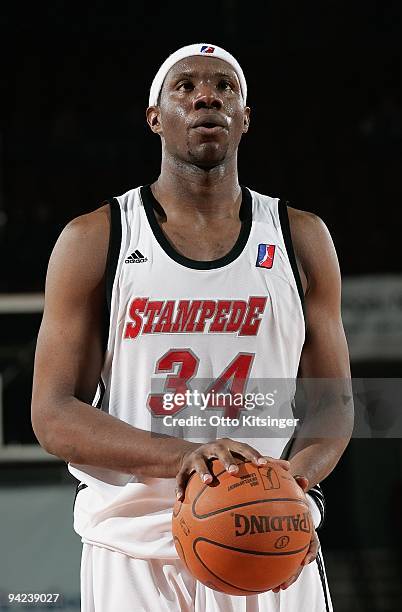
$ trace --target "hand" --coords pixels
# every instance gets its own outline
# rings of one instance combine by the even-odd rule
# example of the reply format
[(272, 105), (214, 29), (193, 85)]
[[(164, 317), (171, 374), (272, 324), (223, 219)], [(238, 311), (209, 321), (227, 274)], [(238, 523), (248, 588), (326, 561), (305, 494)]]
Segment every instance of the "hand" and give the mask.
[(211, 442), (199, 445), (195, 450), (189, 449), (185, 450), (181, 457), (179, 470), (176, 476), (176, 494), (179, 501), (183, 501), (185, 487), (190, 476), (195, 470), (204, 484), (209, 484), (213, 481), (213, 476), (207, 464), (207, 460), (215, 458), (219, 459), (229, 473), (236, 474), (239, 469), (235, 455), (240, 455), (241, 458), (249, 460), (257, 466), (266, 464), (268, 461), (278, 465), (284, 469), (289, 470), (290, 465), (287, 460), (275, 459), (268, 456), (263, 456), (255, 449), (248, 444), (235, 441), (228, 438), (222, 438)]
[[(295, 582), (301, 573), (303, 568), (304, 567), (316, 559), (320, 545), (320, 543), (315, 529), (313, 527), (309, 548), (306, 555), (302, 561), (300, 566), (294, 575), (291, 576), (288, 580), (271, 590), (276, 593), (281, 590), (285, 590)], [(307, 490), (309, 482), (307, 478), (303, 476), (297, 475), (294, 477), (297, 482), (304, 492)]]

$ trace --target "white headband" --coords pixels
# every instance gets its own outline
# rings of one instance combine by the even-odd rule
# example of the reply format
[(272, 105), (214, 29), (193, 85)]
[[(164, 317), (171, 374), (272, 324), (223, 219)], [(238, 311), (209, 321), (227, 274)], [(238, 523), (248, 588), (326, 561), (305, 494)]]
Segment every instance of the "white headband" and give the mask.
[(149, 106), (156, 106), (158, 102), (158, 98), (165, 78), (168, 72), (174, 64), (185, 58), (192, 56), (197, 56), (216, 57), (225, 61), (235, 70), (239, 80), (244, 104), (246, 104), (247, 92), (247, 86), (243, 71), (236, 59), (229, 53), (222, 48), (214, 45), (204, 44), (192, 44), (179, 49), (168, 57), (163, 63), (156, 74), (151, 86), (149, 98)]

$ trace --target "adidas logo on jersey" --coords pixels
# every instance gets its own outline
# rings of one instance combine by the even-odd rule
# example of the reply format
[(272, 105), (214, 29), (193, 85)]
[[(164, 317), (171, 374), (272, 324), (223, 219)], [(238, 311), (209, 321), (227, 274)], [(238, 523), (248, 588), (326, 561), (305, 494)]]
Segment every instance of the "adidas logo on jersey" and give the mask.
[(139, 250), (135, 250), (125, 261), (125, 263), (143, 263), (149, 260), (145, 257), (144, 256)]

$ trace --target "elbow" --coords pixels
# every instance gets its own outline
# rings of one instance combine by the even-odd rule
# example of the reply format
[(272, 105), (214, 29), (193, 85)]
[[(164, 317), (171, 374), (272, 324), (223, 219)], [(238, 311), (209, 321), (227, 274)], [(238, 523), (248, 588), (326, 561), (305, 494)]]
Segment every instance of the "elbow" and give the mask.
[(54, 454), (51, 449), (51, 419), (47, 418), (47, 412), (42, 402), (32, 401), (31, 408), (31, 423), (33, 431), (41, 447), (50, 454)]
[(48, 453), (57, 457), (66, 462), (73, 462), (78, 463), (82, 462), (79, 450), (79, 443), (76, 439), (76, 433), (72, 425), (73, 421), (68, 410), (68, 404), (62, 399), (33, 398), (31, 406), (31, 424), (36, 437), (41, 447)]
[(46, 401), (33, 398), (31, 406), (31, 422), (34, 433), (41, 447), (49, 454), (62, 458), (62, 448), (61, 439), (57, 432), (59, 427), (58, 424), (58, 419), (54, 409), (50, 409)]

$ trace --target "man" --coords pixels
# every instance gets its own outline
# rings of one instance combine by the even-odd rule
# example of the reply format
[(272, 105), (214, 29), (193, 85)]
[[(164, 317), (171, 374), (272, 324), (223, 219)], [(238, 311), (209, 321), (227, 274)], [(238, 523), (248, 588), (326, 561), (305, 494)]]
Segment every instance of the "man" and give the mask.
[[(350, 379), (348, 351), (340, 315), (340, 274), (333, 243), (323, 222), (314, 215), (288, 207), (283, 203), (238, 185), (237, 152), (240, 139), (250, 126), (250, 109), (246, 106), (247, 86), (241, 67), (232, 55), (214, 45), (191, 45), (178, 50), (163, 63), (152, 84), (147, 119), (150, 129), (162, 139), (162, 166), (159, 178), (151, 185), (133, 189), (96, 210), (69, 223), (60, 236), (49, 262), (44, 316), (37, 344), (31, 421), (39, 441), (47, 451), (64, 459), (80, 482), (75, 502), (74, 525), (83, 542), (81, 569), (82, 610), (100, 612), (134, 610), (247, 610), (312, 612), (332, 609), (315, 529), (307, 555), (295, 576), (273, 590), (259, 595), (234, 597), (208, 588), (193, 579), (177, 556), (171, 537), (171, 510), (176, 496), (182, 500), (187, 480), (194, 470), (205, 483), (211, 483), (211, 460), (217, 458), (235, 475), (241, 459), (264, 465), (268, 458), (289, 470), (306, 493), (315, 526), (320, 523), (323, 504), (318, 484), (332, 471), (349, 441), (352, 423), (350, 411), (342, 410), (342, 429), (337, 438), (307, 435), (257, 438), (250, 443), (225, 436), (194, 442), (189, 431), (184, 437), (152, 435), (164, 414), (163, 397), (151, 384), (151, 377), (174, 395), (191, 390), (195, 378), (236, 384), (242, 392), (250, 379)], [(319, 399), (312, 393), (308, 410), (312, 424)], [(332, 422), (340, 424), (339, 402), (332, 400)], [(180, 414), (180, 405), (174, 404), (172, 414)]]

